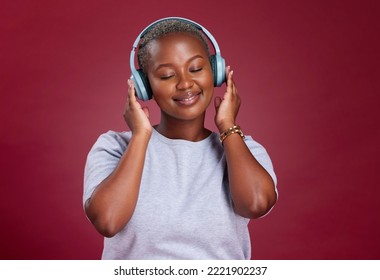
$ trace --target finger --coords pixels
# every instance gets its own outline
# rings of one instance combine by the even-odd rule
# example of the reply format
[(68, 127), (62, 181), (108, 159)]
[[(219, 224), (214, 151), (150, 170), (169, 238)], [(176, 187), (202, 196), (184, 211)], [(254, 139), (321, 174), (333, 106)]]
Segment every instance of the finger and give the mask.
[(214, 101), (214, 105), (217, 112), (219, 109), (219, 107), (222, 101), (220, 97), (215, 97)]
[(134, 85), (133, 80), (129, 79), (128, 82), (129, 87), (128, 91), (129, 95), (128, 93), (129, 101), (131, 102), (135, 102), (136, 100)]
[(226, 90), (225, 97), (226, 98), (233, 94), (234, 86), (233, 79), (232, 81), (233, 70), (231, 70), (229, 69), (227, 77), (227, 86)]
[(230, 66), (226, 66), (225, 71), (226, 80), (225, 81), (226, 85), (228, 85), (229, 79), (229, 75), (231, 70)]
[(125, 110), (127, 110), (130, 106), (130, 92), (131, 90), (130, 79), (127, 80), (128, 88), (128, 92), (126, 98), (125, 106)]
[(230, 73), (230, 66), (226, 66), (225, 71), (226, 75), (225, 73), (226, 77), (226, 82), (227, 82), (229, 71)]
[(228, 82), (231, 86), (231, 93), (234, 95), (238, 95), (238, 91), (234, 80), (234, 72), (232, 69), (229, 74), (229, 80)]
[(148, 119), (150, 116), (150, 112), (148, 107), (145, 106), (143, 107), (142, 108), (143, 111), (147, 117)]

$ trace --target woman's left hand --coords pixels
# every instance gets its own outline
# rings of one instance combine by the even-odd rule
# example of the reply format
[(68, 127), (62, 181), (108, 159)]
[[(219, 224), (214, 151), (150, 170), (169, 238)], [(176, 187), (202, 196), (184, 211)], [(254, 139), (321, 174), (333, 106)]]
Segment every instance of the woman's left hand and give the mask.
[(222, 132), (235, 125), (235, 120), (237, 116), (241, 102), (237, 90), (236, 86), (233, 79), (233, 72), (230, 68), (230, 66), (226, 66), (226, 82), (227, 86), (226, 91), (223, 98), (215, 97), (214, 103), (216, 111), (215, 119), (215, 123), (220, 132)]

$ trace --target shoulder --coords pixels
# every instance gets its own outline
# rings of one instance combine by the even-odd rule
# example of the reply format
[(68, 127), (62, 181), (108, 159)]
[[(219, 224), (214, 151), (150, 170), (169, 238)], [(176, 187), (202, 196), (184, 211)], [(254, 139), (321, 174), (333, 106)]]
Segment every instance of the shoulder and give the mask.
[(108, 131), (100, 135), (97, 141), (98, 142), (111, 143), (128, 144), (131, 138), (132, 134), (130, 131), (118, 132), (111, 130)]
[(130, 141), (132, 134), (130, 131), (120, 132), (109, 130), (109, 131), (104, 133), (99, 136), (92, 148), (92, 152), (102, 150), (102, 151), (106, 150), (111, 152), (112, 151), (116, 152), (119, 151), (122, 153), (126, 148), (128, 144)]

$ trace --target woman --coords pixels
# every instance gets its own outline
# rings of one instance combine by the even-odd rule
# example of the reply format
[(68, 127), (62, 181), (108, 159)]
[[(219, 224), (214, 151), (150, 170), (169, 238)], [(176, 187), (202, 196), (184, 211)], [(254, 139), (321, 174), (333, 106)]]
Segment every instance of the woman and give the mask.
[[(250, 137), (245, 137), (235, 122), (241, 102), (233, 78), (233, 71), (227, 66), (225, 70), (226, 90), (223, 98), (213, 97), (214, 85), (214, 75), (207, 42), (203, 33), (187, 19), (168, 18), (151, 26), (142, 37), (137, 54), (141, 71), (147, 80), (154, 99), (162, 112), (159, 124), (152, 126), (149, 120), (149, 110), (137, 101), (134, 82), (129, 80), (128, 95), (124, 117), (131, 131), (123, 132), (108, 132), (100, 136), (88, 156), (85, 172), (84, 208), (88, 218), (99, 232), (106, 236), (102, 259), (251, 259), (249, 234), (247, 226), (250, 219), (263, 216), (273, 207), (277, 199), (276, 180), (270, 159), (264, 148)], [(204, 126), (206, 110), (213, 99), (216, 110), (215, 123), (219, 132), (212, 132)]]

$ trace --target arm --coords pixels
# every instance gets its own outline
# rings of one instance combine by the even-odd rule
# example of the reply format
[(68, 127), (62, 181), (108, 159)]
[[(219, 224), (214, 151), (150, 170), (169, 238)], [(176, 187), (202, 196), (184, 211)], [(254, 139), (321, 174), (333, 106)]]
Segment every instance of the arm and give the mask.
[(147, 108), (142, 108), (136, 99), (133, 84), (129, 82), (128, 100), (126, 106), (124, 117), (128, 125), (132, 131), (132, 136), (127, 148), (114, 171), (97, 186), (90, 199), (85, 202), (85, 210), (86, 214), (97, 230), (103, 235), (107, 237), (112, 237), (122, 229), (129, 221), (134, 211), (137, 202), (141, 179), (144, 163), (147, 146), (151, 135), (152, 128), (148, 119), (149, 113)]
[(248, 218), (257, 218), (266, 214), (273, 206), (276, 202), (277, 198), (274, 183), (271, 176), (268, 173), (255, 158), (242, 139), (238, 134), (231, 134), (223, 143), (226, 156), (231, 195), (234, 203), (235, 211), (242, 216)]
[[(257, 218), (267, 213), (273, 206), (276, 203), (277, 197), (273, 180), (266, 170), (262, 167), (252, 154), (239, 134), (232, 134), (224, 140), (223, 145), (226, 156), (230, 189), (236, 213), (247, 218)], [(228, 66), (226, 70), (227, 80), (227, 89), (223, 99), (216, 98), (215, 103), (216, 111), (215, 122), (220, 132), (223, 132), (234, 125), (240, 104), (240, 97), (238, 96), (236, 88), (232, 78), (233, 73)]]

